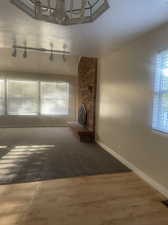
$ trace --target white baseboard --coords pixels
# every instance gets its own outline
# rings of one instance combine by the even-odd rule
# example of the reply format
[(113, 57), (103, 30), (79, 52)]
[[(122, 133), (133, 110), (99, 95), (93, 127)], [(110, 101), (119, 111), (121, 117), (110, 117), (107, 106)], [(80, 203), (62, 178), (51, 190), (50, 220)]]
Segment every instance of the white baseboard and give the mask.
[(103, 143), (99, 141), (97, 141), (95, 142), (105, 150), (111, 154), (116, 158), (122, 163), (130, 169), (142, 179), (155, 189), (162, 194), (167, 198), (168, 198), (168, 189), (162, 185), (146, 174), (141, 170), (128, 161), (120, 155), (107, 146)]

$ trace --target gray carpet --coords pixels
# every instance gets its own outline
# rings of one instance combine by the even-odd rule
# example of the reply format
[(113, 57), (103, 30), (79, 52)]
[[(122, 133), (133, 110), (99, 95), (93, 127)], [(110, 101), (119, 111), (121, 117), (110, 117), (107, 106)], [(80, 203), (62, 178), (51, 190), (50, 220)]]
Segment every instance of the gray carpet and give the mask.
[(29, 182), (41, 180), (47, 180), (51, 179), (72, 177), (93, 175), (114, 173), (129, 172), (130, 170), (108, 153), (95, 144), (90, 144), (80, 143), (78, 139), (76, 139), (68, 128), (6, 128), (0, 130), (0, 184), (7, 184), (23, 182)]

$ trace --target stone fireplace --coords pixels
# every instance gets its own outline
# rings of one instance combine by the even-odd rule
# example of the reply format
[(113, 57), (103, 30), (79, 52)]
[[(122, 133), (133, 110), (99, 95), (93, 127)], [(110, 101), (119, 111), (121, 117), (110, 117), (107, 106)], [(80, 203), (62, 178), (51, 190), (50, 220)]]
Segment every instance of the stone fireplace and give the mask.
[(97, 58), (82, 57), (79, 63), (78, 70), (78, 75), (79, 95), (79, 108), (81, 104), (84, 104), (85, 107), (87, 112), (87, 118), (86, 127), (90, 130), (94, 132), (95, 132), (95, 117), (96, 101), (96, 97), (97, 77)]
[(95, 137), (95, 118), (96, 102), (96, 98), (97, 76), (97, 58), (83, 57), (81, 57), (78, 67), (78, 117), (78, 121), (69, 123), (70, 127), (73, 129), (74, 133), (78, 136), (79, 136), (81, 141), (93, 142)]

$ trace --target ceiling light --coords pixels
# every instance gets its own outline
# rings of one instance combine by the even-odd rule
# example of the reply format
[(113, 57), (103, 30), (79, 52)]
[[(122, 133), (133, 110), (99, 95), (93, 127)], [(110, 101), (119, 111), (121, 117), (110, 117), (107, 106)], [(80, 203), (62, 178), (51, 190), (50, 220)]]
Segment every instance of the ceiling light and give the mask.
[(33, 18), (35, 19), (44, 21), (52, 23), (64, 25), (68, 25), (84, 23), (92, 22), (95, 20), (103, 13), (109, 8), (108, 0), (10, 0), (12, 4), (13, 4)]

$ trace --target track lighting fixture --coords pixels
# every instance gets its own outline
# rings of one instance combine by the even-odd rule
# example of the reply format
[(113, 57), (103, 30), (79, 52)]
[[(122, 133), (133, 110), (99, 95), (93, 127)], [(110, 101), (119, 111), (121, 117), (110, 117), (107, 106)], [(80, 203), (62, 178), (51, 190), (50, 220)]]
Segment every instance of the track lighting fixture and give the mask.
[(64, 48), (63, 52), (62, 50), (54, 50), (53, 48), (53, 44), (51, 44), (51, 49), (39, 48), (28, 47), (25, 42), (24, 46), (14, 45), (13, 44), (13, 49), (12, 56), (15, 57), (17, 56), (17, 51), (20, 50), (18, 49), (23, 50), (23, 58), (27, 58), (28, 52), (29, 51), (36, 51), (46, 53), (50, 53), (49, 60), (52, 61), (54, 60), (54, 55), (62, 55), (62, 56), (64, 63), (66, 60), (66, 55), (68, 55), (71, 53), (67, 51), (66, 52)]
[(17, 51), (16, 47), (13, 47), (13, 49), (12, 56), (15, 57), (17, 56)]

